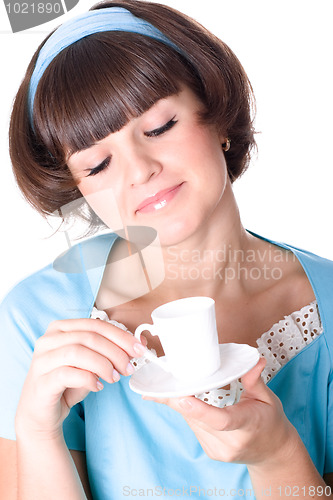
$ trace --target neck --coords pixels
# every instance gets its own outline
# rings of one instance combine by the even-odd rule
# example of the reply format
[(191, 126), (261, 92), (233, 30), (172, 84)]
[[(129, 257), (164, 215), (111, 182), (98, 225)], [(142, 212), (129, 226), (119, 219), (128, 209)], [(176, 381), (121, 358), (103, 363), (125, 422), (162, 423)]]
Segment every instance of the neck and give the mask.
[(205, 295), (216, 298), (224, 294), (227, 286), (229, 295), (232, 288), (240, 290), (245, 286), (238, 272), (241, 262), (244, 266), (244, 256), (253, 243), (253, 237), (246, 232), (241, 222), (238, 209), (231, 186), (224, 193), (224, 200), (220, 210), (216, 210), (211, 217), (196, 234), (177, 244), (163, 247), (163, 253), (165, 268), (165, 278), (162, 285), (158, 288), (158, 292), (163, 297), (162, 301), (174, 300), (177, 293), (179, 298), (198, 295)]
[(253, 292), (253, 286), (258, 286), (257, 282), (253, 282), (247, 278), (246, 269), (257, 264), (252, 260), (249, 264), (244, 258), (249, 250), (258, 250), (261, 242), (245, 231), (241, 223), (238, 209), (231, 186), (229, 185), (223, 195), (223, 201), (220, 205), (196, 232), (184, 240), (175, 244), (162, 246), (162, 258), (159, 250), (157, 254), (152, 252), (145, 263), (147, 267), (143, 272), (142, 259), (137, 252), (131, 259), (123, 259), (122, 252), (128, 252), (127, 245), (124, 241), (114, 248), (111, 254), (114, 264), (106, 267), (103, 278), (102, 285), (96, 301), (97, 306), (103, 309), (130, 301), (139, 297), (144, 297), (157, 304), (165, 303), (180, 298), (192, 296), (208, 296), (216, 300), (225, 297), (241, 297), (247, 296)]

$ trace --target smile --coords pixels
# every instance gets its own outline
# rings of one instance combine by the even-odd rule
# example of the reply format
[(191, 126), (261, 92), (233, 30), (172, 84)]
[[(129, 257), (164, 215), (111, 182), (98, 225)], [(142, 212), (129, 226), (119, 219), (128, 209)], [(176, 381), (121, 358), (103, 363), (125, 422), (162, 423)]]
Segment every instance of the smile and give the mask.
[(178, 193), (183, 183), (182, 183), (172, 187), (162, 190), (156, 194), (149, 197), (144, 200), (136, 209), (135, 213), (148, 213), (152, 212), (157, 211), (165, 207)]

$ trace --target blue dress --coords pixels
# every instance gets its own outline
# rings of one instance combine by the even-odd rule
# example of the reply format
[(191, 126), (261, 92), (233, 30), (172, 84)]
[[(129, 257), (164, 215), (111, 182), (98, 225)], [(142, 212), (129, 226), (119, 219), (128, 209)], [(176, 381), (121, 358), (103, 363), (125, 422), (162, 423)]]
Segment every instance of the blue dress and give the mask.
[[(125, 497), (189, 496), (193, 498), (232, 496), (236, 498), (254, 497), (246, 465), (217, 462), (207, 457), (192, 431), (180, 415), (166, 406), (142, 400), (140, 396), (129, 389), (129, 377), (121, 377), (120, 383), (106, 384), (101, 392), (89, 394), (84, 401), (73, 408), (64, 423), (64, 435), (69, 448), (86, 452), (88, 472), (93, 498), (97, 500), (118, 500)], [(29, 368), (36, 339), (44, 333), (52, 320), (59, 319), (90, 317), (101, 281), (107, 257), (116, 238), (114, 233), (97, 237), (73, 248), (56, 261), (76, 265), (76, 272), (69, 273), (59, 272), (56, 265), (50, 265), (17, 284), (0, 305), (0, 396), (3, 403), (0, 414), (0, 437), (15, 439), (14, 418), (22, 386)], [(282, 401), (285, 413), (297, 430), (320, 474), (333, 472), (333, 401), (332, 378), (333, 322), (333, 262), (288, 245), (266, 240), (295, 254), (306, 272), (317, 300), (323, 333), (285, 364), (268, 384)]]

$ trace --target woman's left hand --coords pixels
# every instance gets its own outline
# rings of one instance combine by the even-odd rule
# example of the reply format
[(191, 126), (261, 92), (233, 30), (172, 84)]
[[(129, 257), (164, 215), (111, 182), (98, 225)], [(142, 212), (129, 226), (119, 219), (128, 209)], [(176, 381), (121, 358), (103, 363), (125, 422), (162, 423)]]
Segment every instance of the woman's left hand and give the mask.
[(261, 377), (261, 373), (265, 366), (265, 361), (262, 357), (256, 366), (241, 378), (244, 390), (240, 400), (237, 404), (223, 408), (219, 408), (209, 405), (194, 397), (160, 399), (144, 397), (167, 405), (182, 414), (185, 419), (194, 432), (202, 447), (208, 456), (214, 460), (255, 465), (283, 460), (293, 451), (295, 444), (296, 431), (285, 415), (280, 400), (264, 383)]

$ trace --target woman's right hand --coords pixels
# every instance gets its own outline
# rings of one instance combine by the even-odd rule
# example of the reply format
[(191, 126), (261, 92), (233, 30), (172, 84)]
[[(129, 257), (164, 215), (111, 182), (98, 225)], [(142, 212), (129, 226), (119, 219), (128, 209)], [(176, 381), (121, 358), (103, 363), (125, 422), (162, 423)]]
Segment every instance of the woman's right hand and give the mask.
[(139, 357), (144, 354), (145, 348), (133, 335), (107, 322), (97, 319), (70, 319), (54, 321), (50, 324), (45, 334), (36, 341), (32, 362), (24, 384), (16, 415), (16, 430), (20, 433), (33, 433), (47, 439), (59, 435), (62, 431), (62, 425), (72, 406), (84, 399), (90, 391), (97, 392), (103, 388), (99, 378), (109, 383), (113, 383), (119, 380), (120, 374), (129, 375), (133, 373), (133, 368), (129, 361), (133, 357)]

